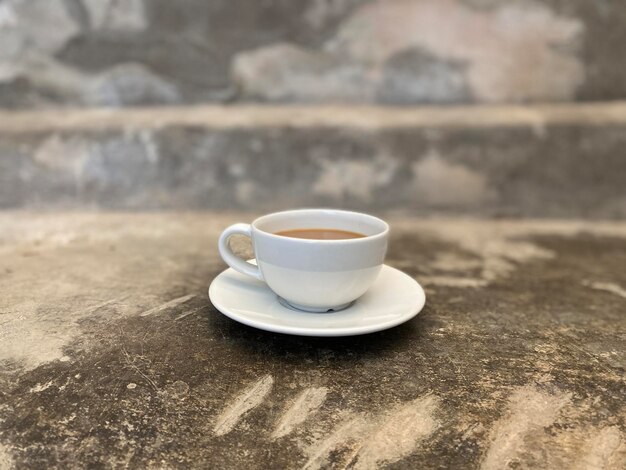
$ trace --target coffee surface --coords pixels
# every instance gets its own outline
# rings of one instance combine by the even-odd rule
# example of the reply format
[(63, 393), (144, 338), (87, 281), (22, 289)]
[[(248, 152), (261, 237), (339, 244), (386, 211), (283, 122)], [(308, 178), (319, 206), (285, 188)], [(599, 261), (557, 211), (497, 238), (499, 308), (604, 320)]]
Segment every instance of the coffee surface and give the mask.
[(295, 229), (276, 232), (274, 233), (277, 235), (295, 238), (323, 240), (338, 240), (347, 239), (362, 238), (367, 236), (356, 232), (342, 230), (319, 228), (309, 228), (305, 229)]

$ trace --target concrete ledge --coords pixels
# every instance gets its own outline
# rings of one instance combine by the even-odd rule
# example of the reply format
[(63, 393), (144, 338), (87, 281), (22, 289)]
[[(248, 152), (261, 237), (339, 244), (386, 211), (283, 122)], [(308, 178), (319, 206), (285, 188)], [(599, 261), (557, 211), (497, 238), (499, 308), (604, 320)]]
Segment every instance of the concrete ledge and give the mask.
[(601, 126), (626, 124), (626, 101), (604, 103), (581, 103), (530, 105), (422, 107), (344, 106), (318, 106), (288, 105), (282, 106), (260, 105), (163, 107), (115, 109), (53, 109), (33, 111), (0, 111), (0, 134), (19, 134), (37, 132), (115, 130), (130, 128), (155, 129), (174, 126), (217, 129), (300, 128), (337, 128), (374, 130), (408, 128), (472, 129), (477, 128), (528, 127), (555, 125)]
[(348, 208), (426, 214), (439, 212), (493, 216), (626, 218), (626, 159), (622, 158), (626, 142), (626, 102), (604, 104), (483, 107), (420, 108), (261, 106), (162, 108), (115, 110), (75, 110), (5, 113), (0, 115), (0, 208), (105, 208), (131, 210), (159, 209), (272, 210), (296, 206), (336, 206)]

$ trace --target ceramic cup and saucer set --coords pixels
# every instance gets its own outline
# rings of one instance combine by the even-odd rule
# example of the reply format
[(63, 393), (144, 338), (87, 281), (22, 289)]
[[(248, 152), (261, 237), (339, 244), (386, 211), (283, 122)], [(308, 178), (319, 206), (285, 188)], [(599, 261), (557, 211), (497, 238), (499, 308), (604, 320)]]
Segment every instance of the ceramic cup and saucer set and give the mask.
[[(390, 227), (382, 220), (370, 215), (348, 211), (325, 209), (302, 209), (275, 213), (263, 216), (248, 224), (238, 223), (229, 227), (221, 234), (218, 244), (220, 255), (230, 267), (215, 278), (209, 289), (210, 300), (220, 312), (238, 322), (267, 331), (304, 336), (346, 336), (370, 333), (387, 329), (408, 321), (420, 312), (425, 302), (425, 294), (421, 286), (412, 278), (400, 271), (384, 264)], [(246, 261), (236, 256), (229, 247), (229, 239), (234, 235), (244, 235), (251, 238), (255, 259)]]

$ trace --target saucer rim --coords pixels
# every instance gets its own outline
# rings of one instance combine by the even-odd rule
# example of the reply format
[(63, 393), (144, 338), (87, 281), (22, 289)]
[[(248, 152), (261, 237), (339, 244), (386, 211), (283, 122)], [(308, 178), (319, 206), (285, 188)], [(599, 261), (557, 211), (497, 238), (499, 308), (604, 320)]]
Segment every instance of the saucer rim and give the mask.
[[(227, 271), (233, 268), (228, 268), (219, 273), (211, 282), (208, 291), (208, 296), (211, 303), (220, 313), (233, 320), (239, 323), (268, 332), (299, 336), (320, 337), (357, 336), (387, 330), (411, 320), (423, 310), (426, 300), (426, 294), (422, 286), (415, 279), (404, 272), (391, 266), (384, 264), (383, 266), (388, 268), (404, 276), (412, 281), (419, 293), (416, 305), (411, 307), (410, 312), (406, 314), (387, 322), (359, 327), (344, 327), (331, 329), (325, 328), (290, 326), (277, 326), (258, 321), (230, 313), (227, 308), (214, 300), (215, 294), (211, 295), (215, 290), (215, 285), (218, 278)], [(320, 315), (322, 314), (308, 313), (311, 315)], [(348, 307), (345, 311), (353, 307)]]

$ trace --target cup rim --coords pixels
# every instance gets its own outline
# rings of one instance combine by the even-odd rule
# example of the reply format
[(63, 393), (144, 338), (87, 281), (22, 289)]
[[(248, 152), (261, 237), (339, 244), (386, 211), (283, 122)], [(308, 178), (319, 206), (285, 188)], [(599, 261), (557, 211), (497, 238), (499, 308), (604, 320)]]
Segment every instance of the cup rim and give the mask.
[[(340, 209), (324, 208), (302, 208), (304, 209), (285, 210), (266, 214), (255, 219), (251, 224), (254, 230), (260, 232), (264, 235), (274, 239), (286, 240), (297, 243), (314, 244), (346, 244), (365, 243), (384, 238), (389, 234), (389, 224), (380, 218), (372, 215), (360, 212)], [(273, 216), (292, 213), (311, 212), (311, 211), (326, 212), (326, 213), (345, 214), (367, 218), (382, 224), (384, 228), (381, 232), (373, 235), (368, 235), (359, 238), (343, 239), (316, 239), (294, 238), (275, 234), (259, 228), (258, 223)]]

